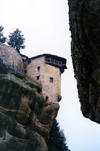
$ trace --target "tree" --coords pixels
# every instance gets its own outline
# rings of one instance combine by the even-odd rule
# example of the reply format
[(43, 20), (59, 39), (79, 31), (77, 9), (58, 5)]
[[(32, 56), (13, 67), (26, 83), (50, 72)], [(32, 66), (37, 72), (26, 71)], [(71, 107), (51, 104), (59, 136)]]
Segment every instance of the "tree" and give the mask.
[(6, 39), (7, 38), (3, 36), (3, 32), (2, 32), (4, 28), (3, 26), (0, 26), (0, 41), (1, 43), (5, 43)]
[(57, 120), (55, 120), (51, 128), (49, 141), (48, 142), (48, 151), (71, 151), (67, 148), (69, 147), (66, 145), (66, 139), (62, 130), (61, 131), (58, 123)]
[(11, 47), (14, 47), (18, 53), (20, 53), (20, 49), (24, 49), (25, 47), (24, 43), (25, 39), (25, 37), (24, 39), (22, 34), (21, 36), (21, 31), (18, 30), (20, 29), (16, 29), (13, 33), (10, 33), (8, 43)]

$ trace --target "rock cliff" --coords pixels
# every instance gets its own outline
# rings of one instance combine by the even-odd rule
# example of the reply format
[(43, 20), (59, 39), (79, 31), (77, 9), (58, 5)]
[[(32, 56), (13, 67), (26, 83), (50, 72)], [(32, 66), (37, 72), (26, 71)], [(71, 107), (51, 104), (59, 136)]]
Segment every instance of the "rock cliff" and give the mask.
[(73, 64), (74, 69), (75, 77), (77, 80), (77, 84), (79, 97), (81, 105), (81, 109), (84, 116), (98, 123), (100, 123), (100, 49), (100, 33), (100, 19), (99, 21), (100, 15), (100, 0), (68, 0), (69, 8), (69, 19), (71, 34), (72, 41), (71, 44), (71, 52)]
[[(3, 44), (0, 44), (0, 151), (27, 151), (48, 151), (46, 143), (48, 140), (49, 136), (49, 132), (53, 122), (57, 114), (59, 108), (59, 104), (57, 103), (49, 102), (44, 99), (41, 93), (41, 86), (34, 81), (31, 80), (26, 77), (23, 73), (23, 63), (22, 59), (18, 53), (13, 49)], [(16, 59), (13, 58), (16, 56)], [(11, 58), (12, 56), (13, 60)]]

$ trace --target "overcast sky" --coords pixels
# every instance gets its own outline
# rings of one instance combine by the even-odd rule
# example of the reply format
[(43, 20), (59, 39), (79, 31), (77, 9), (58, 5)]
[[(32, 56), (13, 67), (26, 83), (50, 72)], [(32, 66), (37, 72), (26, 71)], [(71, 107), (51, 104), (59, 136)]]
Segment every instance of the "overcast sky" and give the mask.
[(54, 54), (59, 56), (64, 57), (67, 59), (67, 65), (68, 69), (66, 70), (62, 76), (62, 85), (61, 89), (62, 93), (62, 100), (61, 100), (59, 113), (57, 118), (60, 124), (61, 129), (63, 129), (66, 137), (67, 139), (67, 143), (71, 151), (100, 151), (100, 125), (91, 121), (90, 120), (83, 117), (80, 110), (80, 105), (77, 92), (76, 80), (74, 78), (72, 63), (70, 55), (70, 36), (68, 20), (68, 8), (67, 1), (65, 0), (0, 0), (0, 19), (1, 23), (4, 27), (4, 35), (7, 36), (17, 28), (22, 31), (22, 33), (26, 39), (25, 46), (27, 47), (23, 50), (21, 50), (21, 53), (26, 55), (30, 57), (41, 54), (46, 53)]

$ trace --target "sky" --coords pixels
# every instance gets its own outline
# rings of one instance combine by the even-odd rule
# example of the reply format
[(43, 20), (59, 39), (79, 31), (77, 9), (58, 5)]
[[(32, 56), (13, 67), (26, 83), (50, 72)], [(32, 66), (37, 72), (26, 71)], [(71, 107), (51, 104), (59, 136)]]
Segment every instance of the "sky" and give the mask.
[(68, 146), (71, 151), (100, 151), (100, 125), (91, 121), (83, 116), (80, 110), (80, 105), (77, 90), (77, 86), (73, 71), (71, 56), (70, 52), (71, 46), (70, 42), (71, 42), (69, 27), (68, 14), (68, 5), (66, 0), (8, 0), (0, 0), (0, 21), (1, 21), (0, 25), (4, 26), (4, 36), (8, 37), (9, 33), (11, 33), (18, 28), (20, 30), (21, 30), (26, 40), (25, 42), (26, 48), (20, 51), (21, 53), (28, 56), (28, 57), (32, 57), (39, 54), (48, 53), (56, 55), (63, 57), (67, 59), (67, 65), (68, 69), (62, 74), (62, 83), (61, 87), (62, 99), (60, 103), (60, 109), (57, 118), (61, 128), (63, 130), (66, 137)]

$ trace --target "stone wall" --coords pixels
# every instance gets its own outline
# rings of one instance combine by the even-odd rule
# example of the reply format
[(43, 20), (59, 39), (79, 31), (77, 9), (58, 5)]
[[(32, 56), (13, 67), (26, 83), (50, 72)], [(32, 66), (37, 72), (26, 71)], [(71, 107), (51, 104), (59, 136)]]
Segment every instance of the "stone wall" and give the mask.
[[(31, 60), (31, 61), (27, 66), (26, 71), (26, 75), (30, 78), (36, 80), (37, 80), (37, 76), (39, 76), (39, 74), (41, 79), (41, 75), (43, 75), (44, 73), (44, 57), (39, 57), (41, 58), (35, 58), (37, 59)], [(40, 71), (38, 71), (38, 67), (40, 66)], [(40, 79), (38, 81), (41, 83)]]
[[(58, 102), (58, 98), (61, 94), (61, 74), (59, 68), (52, 66), (48, 64), (45, 64), (45, 66), (44, 77), (42, 78), (43, 88), (42, 87), (43, 91), (43, 94), (46, 98), (46, 96), (50, 97), (48, 98), (49, 100), (54, 102)], [(50, 77), (51, 78), (54, 78), (52, 79), (51, 80), (54, 80), (50, 82)]]
[[(42, 87), (42, 91), (44, 98), (45, 98), (49, 101), (56, 102), (58, 102), (58, 98), (60, 98), (61, 92), (61, 76), (60, 69), (54, 66), (47, 64), (45, 64), (45, 57), (43, 57), (45, 56), (41, 57), (31, 60), (30, 65), (29, 63), (26, 69), (27, 73), (26, 73), (29, 78), (37, 80), (40, 84), (41, 82)], [(54, 81), (50, 82), (50, 78), (54, 78), (52, 80)]]
[(0, 57), (4, 59), (7, 63), (13, 67), (15, 67), (22, 72), (24, 71), (23, 62), (23, 61), (19, 53), (13, 48), (4, 44), (0, 43)]

